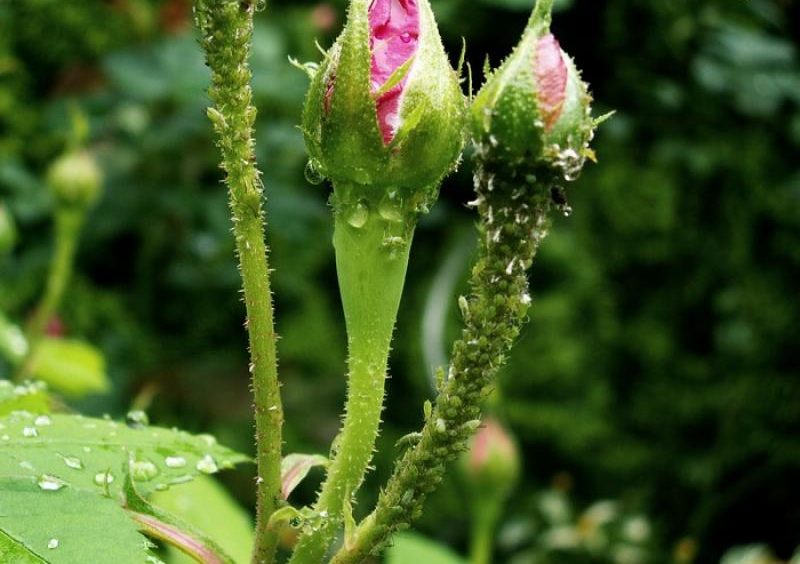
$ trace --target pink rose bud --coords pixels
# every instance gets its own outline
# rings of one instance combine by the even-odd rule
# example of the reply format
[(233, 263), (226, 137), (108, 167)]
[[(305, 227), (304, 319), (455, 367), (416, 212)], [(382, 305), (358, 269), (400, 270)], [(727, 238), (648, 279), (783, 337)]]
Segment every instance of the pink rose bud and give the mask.
[[(390, 190), (397, 194), (396, 201), (410, 202), (432, 197), (442, 177), (455, 166), (463, 145), (465, 103), (457, 74), (449, 65), (428, 0), (351, 0), (347, 23), (343, 32), (317, 69), (311, 69), (312, 79), (303, 116), (303, 128), (314, 176), (330, 178), (334, 184), (372, 187), (376, 206)], [(427, 190), (424, 198), (417, 193)]]
[(550, 171), (554, 179), (575, 180), (586, 159), (594, 156), (589, 147), (596, 124), (590, 109), (591, 97), (572, 60), (562, 49), (549, 28), (553, 0), (538, 0), (532, 16), (521, 40), (509, 58), (491, 75), (476, 97), (472, 109), (472, 134), (478, 149), (478, 157), (486, 160), (507, 163), (517, 170), (530, 169), (524, 173), (542, 178), (537, 172)]
[(462, 461), (462, 471), (468, 483), (476, 490), (480, 490), (485, 494), (496, 496), (506, 495), (513, 487), (518, 478), (520, 470), (520, 457), (517, 447), (509, 433), (498, 421), (492, 418), (486, 418), (470, 443), (469, 449)]

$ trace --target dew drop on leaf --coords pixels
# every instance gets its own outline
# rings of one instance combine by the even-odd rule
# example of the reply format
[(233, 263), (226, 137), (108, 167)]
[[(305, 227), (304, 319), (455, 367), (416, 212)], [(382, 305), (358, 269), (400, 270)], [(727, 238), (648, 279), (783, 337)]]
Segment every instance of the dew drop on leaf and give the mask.
[(51, 424), (51, 420), (49, 416), (45, 415), (40, 415), (36, 417), (34, 421), (34, 425), (39, 426), (47, 426)]
[(170, 468), (183, 468), (186, 464), (186, 458), (179, 456), (167, 456), (165, 459), (165, 465)]
[(80, 470), (83, 469), (83, 464), (79, 458), (71, 456), (62, 456), (64, 462), (66, 466), (72, 469)]
[(34, 427), (24, 427), (23, 430), (23, 436), (27, 438), (33, 438), (38, 436), (38, 430)]
[(142, 460), (136, 460), (131, 463), (131, 473), (134, 480), (141, 481), (148, 481), (154, 478), (159, 472), (155, 464), (149, 460), (144, 459)]
[(95, 474), (94, 479), (94, 483), (99, 486), (105, 486), (110, 484), (114, 481), (114, 477), (111, 472), (105, 471), (107, 472), (102, 472)]
[(126, 423), (129, 427), (134, 428), (141, 428), (149, 425), (149, 418), (145, 411), (139, 410), (130, 410), (126, 415)]
[(37, 484), (40, 489), (47, 491), (57, 491), (61, 489), (65, 486), (65, 482), (59, 478), (55, 476), (48, 474), (43, 474), (38, 478)]
[(210, 454), (206, 454), (198, 461), (196, 465), (196, 469), (202, 473), (207, 474), (212, 474), (218, 471), (218, 466), (216, 462)]
[(59, 540), (55, 538), (51, 538), (48, 542), (47, 547), (49, 549), (54, 549), (58, 548), (59, 544)]

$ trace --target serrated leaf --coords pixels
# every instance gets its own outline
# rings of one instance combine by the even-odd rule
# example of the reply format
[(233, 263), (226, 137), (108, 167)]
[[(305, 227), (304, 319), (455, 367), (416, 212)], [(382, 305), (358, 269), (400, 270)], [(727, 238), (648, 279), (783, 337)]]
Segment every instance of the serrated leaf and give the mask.
[[(0, 417), (16, 411), (27, 411), (39, 414), (50, 412), (50, 399), (44, 384), (40, 382), (28, 382), (16, 385), (9, 381), (5, 380), (0, 380)], [(0, 427), (0, 436), (4, 432), (2, 427)]]
[(281, 476), (282, 482), (281, 491), (283, 499), (287, 499), (291, 493), (302, 481), (308, 474), (311, 469), (316, 466), (327, 466), (328, 460), (325, 456), (309, 454), (289, 454), (282, 459), (281, 466)]
[(146, 493), (189, 481), (201, 474), (210, 474), (250, 459), (216, 443), (213, 437), (149, 426), (132, 427), (109, 420), (72, 415), (35, 416), (25, 412), (16, 412), (0, 420), (4, 427), (0, 432), (0, 476), (17, 476), (50, 477), (76, 487), (104, 491), (119, 491), (132, 456), (131, 472), (140, 491)]
[[(177, 488), (156, 492), (150, 498), (152, 504), (178, 517), (203, 533), (214, 541), (237, 562), (249, 562), (254, 537), (252, 520), (248, 514), (212, 476), (199, 476), (192, 482)], [(193, 561), (177, 551), (169, 550), (166, 559), (170, 564), (188, 563)]]
[(102, 554), (102, 561), (117, 564), (143, 564), (148, 553), (147, 541), (115, 501), (91, 491), (67, 487), (54, 491), (42, 491), (33, 478), (14, 478), (2, 477), (0, 481), (0, 561), (17, 564), (48, 562), (54, 564), (73, 564), (81, 562), (97, 562)]
[(109, 383), (106, 371), (105, 360), (101, 352), (93, 346), (80, 340), (64, 339), (58, 339), (46, 337), (36, 346), (34, 362), (31, 369), (32, 374), (37, 378), (45, 382), (53, 388), (68, 395), (81, 396), (96, 392), (103, 392), (109, 389)]
[(447, 547), (420, 535), (412, 533), (400, 533), (393, 538), (393, 544), (387, 551), (386, 564), (406, 564), (410, 562), (416, 562), (428, 564), (466, 564), (466, 560), (454, 553)]

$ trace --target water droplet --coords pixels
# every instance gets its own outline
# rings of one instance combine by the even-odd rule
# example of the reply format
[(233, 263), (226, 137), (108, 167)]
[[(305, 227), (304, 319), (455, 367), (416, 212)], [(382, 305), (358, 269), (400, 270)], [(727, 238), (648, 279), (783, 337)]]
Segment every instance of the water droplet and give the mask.
[(369, 209), (365, 201), (360, 201), (354, 206), (352, 206), (344, 210), (346, 220), (348, 224), (357, 229), (362, 228), (366, 223), (369, 217)]
[(83, 464), (79, 458), (71, 456), (61, 456), (66, 466), (73, 469), (79, 470), (83, 469)]
[(51, 424), (51, 420), (49, 416), (45, 415), (41, 415), (36, 417), (34, 421), (34, 425), (39, 426), (47, 426)]
[(131, 464), (131, 473), (134, 480), (141, 481), (148, 481), (154, 478), (158, 473), (158, 469), (154, 463), (146, 459), (133, 461)]
[(24, 427), (23, 430), (23, 436), (29, 438), (37, 437), (38, 435), (38, 431), (36, 428), (32, 427)]
[(94, 477), (94, 483), (99, 486), (106, 486), (114, 482), (114, 477), (109, 470), (104, 472), (97, 473)]
[(218, 467), (216, 462), (211, 455), (205, 454), (196, 464), (196, 469), (202, 473), (207, 474), (212, 474), (218, 471)]
[(167, 456), (165, 459), (165, 465), (170, 468), (183, 468), (186, 464), (186, 458), (179, 456)]
[(318, 163), (313, 160), (309, 160), (306, 165), (304, 171), (305, 177), (308, 182), (313, 185), (318, 185), (324, 182), (325, 178), (321, 171)]
[(64, 481), (57, 477), (49, 474), (43, 474), (38, 478), (37, 484), (40, 489), (47, 491), (57, 491), (61, 489), (66, 485)]
[(402, 42), (406, 43), (410, 43), (413, 39), (412, 34), (408, 32), (403, 32), (400, 37)]
[(403, 220), (402, 205), (402, 199), (399, 198), (396, 191), (390, 191), (382, 198), (379, 204), (378, 209), (379, 214), (384, 220), (392, 222), (399, 222)]
[(47, 547), (49, 549), (54, 549), (58, 548), (59, 544), (59, 540), (55, 538), (51, 538), (48, 542)]
[(216, 438), (212, 435), (208, 434), (202, 434), (197, 436), (197, 438), (201, 439), (208, 447), (212, 447), (216, 446), (217, 442)]
[(149, 425), (149, 418), (147, 414), (142, 410), (130, 410), (126, 415), (126, 423), (129, 427), (134, 428), (141, 428)]

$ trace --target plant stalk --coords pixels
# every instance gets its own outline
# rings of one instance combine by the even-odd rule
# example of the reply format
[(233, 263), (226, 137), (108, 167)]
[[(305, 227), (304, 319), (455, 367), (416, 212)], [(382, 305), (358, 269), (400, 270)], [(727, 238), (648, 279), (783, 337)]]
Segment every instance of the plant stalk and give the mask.
[(392, 227), (373, 210), (362, 225), (362, 217), (353, 216), (368, 208), (340, 211), (336, 213), (334, 240), (338, 275), (348, 335), (349, 360), (348, 393), (343, 427), (332, 448), (332, 461), (314, 509), (320, 517), (320, 526), (312, 527), (302, 536), (290, 562), (294, 564), (321, 563), (344, 519), (349, 519), (350, 500), (363, 480), (373, 453), (379, 429), (390, 345), (405, 279), (413, 228), (400, 246), (387, 246), (387, 231)]
[(242, 280), (247, 319), (256, 429), (257, 497), (256, 537), (252, 561), (259, 564), (273, 563), (277, 544), (277, 533), (268, 526), (270, 516), (281, 503), (281, 471), (283, 414), (277, 368), (276, 337), (273, 320), (273, 309), (262, 206), (263, 188), (254, 153), (253, 126), (256, 115), (250, 83), (252, 76), (248, 62), (252, 38), (255, 3), (251, 0), (195, 0), (195, 16), (213, 81), (208, 93), (215, 105), (207, 111), (218, 137), (217, 143), (222, 153), (222, 167), (226, 173), (234, 235)]
[(76, 252), (82, 226), (84, 222), (86, 211), (82, 208), (75, 208), (66, 206), (56, 210), (55, 217), (54, 253), (50, 265), (44, 293), (26, 329), (26, 333), (29, 343), (29, 352), (16, 371), (14, 378), (19, 381), (29, 377), (32, 369), (35, 364), (38, 346), (44, 335), (48, 322), (57, 312), (63, 298), (64, 292), (72, 276)]

